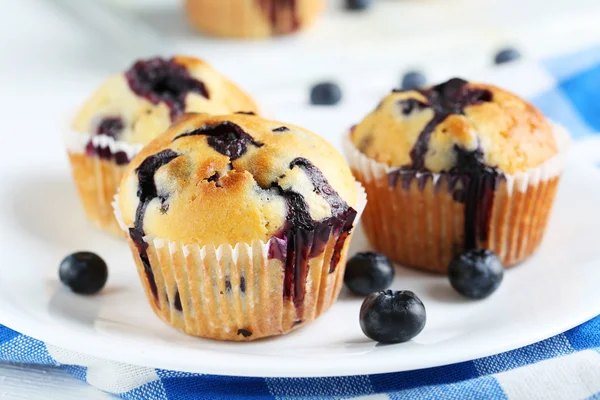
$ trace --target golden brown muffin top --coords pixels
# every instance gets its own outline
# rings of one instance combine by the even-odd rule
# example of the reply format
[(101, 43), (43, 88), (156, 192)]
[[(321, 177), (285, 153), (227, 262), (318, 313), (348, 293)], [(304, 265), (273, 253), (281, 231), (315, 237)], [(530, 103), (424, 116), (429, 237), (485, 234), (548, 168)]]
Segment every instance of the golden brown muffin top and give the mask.
[(123, 219), (134, 239), (146, 235), (202, 245), (235, 244), (239, 242), (266, 241), (286, 229), (286, 224), (309, 229), (318, 221), (327, 221), (331, 218), (342, 218), (357, 202), (356, 182), (342, 156), (328, 143), (317, 135), (299, 127), (248, 115), (209, 116), (202, 114), (185, 114), (169, 130), (146, 146), (131, 162), (120, 187), (119, 206)]
[(402, 167), (438, 173), (451, 171), (460, 162), (461, 154), (477, 152), (484, 164), (510, 174), (537, 167), (556, 154), (558, 150), (551, 124), (535, 107), (518, 96), (491, 85), (468, 82), (455, 78), (442, 84), (421, 90), (395, 91), (383, 99), (379, 106), (352, 130), (351, 140), (358, 149), (368, 157), (392, 167)]
[(192, 57), (177, 56), (171, 59), (156, 58), (137, 61), (129, 70), (113, 75), (88, 99), (73, 122), (73, 130), (85, 134), (104, 134), (129, 143), (146, 144), (168, 128), (177, 117), (186, 112), (199, 112), (211, 114), (228, 114), (236, 112), (257, 112), (257, 107), (248, 95), (229, 80), (203, 61)]

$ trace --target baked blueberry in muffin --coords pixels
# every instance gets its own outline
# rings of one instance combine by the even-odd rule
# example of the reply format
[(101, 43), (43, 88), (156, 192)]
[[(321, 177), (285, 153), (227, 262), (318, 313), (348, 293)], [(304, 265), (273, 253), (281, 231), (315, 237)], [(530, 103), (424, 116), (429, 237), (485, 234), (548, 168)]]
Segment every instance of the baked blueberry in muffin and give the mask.
[(249, 38), (261, 38), (292, 33), (303, 29), (312, 24), (324, 6), (324, 0), (186, 0), (186, 7), (188, 18), (193, 27), (204, 33), (217, 36)]
[(125, 167), (143, 146), (164, 131), (183, 113), (193, 111), (215, 114), (227, 114), (238, 111), (256, 112), (256, 107), (251, 98), (231, 82), (204, 62), (195, 58), (178, 56), (170, 59), (158, 58), (137, 61), (128, 70), (110, 77), (86, 102), (73, 122), (73, 131), (68, 138), (68, 148), (75, 181), (87, 215), (96, 225), (116, 234), (122, 234), (112, 214), (111, 202)]
[(153, 309), (162, 319), (192, 335), (228, 340), (249, 340), (285, 333), (302, 324), (313, 320), (334, 303), (342, 284), (346, 254), (353, 227), (365, 201), (364, 196), (340, 154), (317, 135), (298, 127), (243, 114), (220, 116), (188, 114), (142, 150), (129, 166), (121, 185), (117, 208), (127, 232), (140, 275)]
[(454, 255), (467, 249), (488, 248), (497, 253), (505, 265), (512, 265), (527, 258), (540, 244), (565, 158), (560, 144), (566, 133), (553, 125), (534, 107), (522, 99), (495, 86), (473, 83), (456, 78), (435, 86), (417, 90), (396, 90), (385, 98), (374, 111), (352, 129), (346, 147), (355, 177), (364, 184), (371, 200), (365, 214), (365, 231), (374, 246), (397, 262), (443, 273)]

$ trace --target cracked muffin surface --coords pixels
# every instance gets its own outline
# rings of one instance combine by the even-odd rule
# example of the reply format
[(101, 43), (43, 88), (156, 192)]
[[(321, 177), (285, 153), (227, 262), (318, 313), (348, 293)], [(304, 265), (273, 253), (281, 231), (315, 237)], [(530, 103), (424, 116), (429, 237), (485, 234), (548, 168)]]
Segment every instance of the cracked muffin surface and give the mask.
[(368, 157), (389, 166), (418, 171), (449, 172), (459, 164), (463, 153), (477, 153), (484, 164), (505, 173), (511, 174), (539, 166), (557, 154), (558, 150), (552, 125), (533, 105), (513, 94), (492, 85), (473, 83), (455, 78), (444, 83), (421, 90), (395, 91), (384, 98), (377, 108), (353, 128), (350, 138), (354, 145)]
[(201, 112), (211, 114), (227, 114), (239, 111), (256, 112), (257, 108), (250, 96), (204, 61), (191, 57), (177, 56), (170, 59), (156, 58), (137, 61), (126, 71), (114, 75), (104, 82), (86, 102), (81, 109), (72, 124), (73, 129), (81, 134), (98, 135), (104, 134), (125, 142), (135, 144), (146, 144), (168, 128), (175, 119), (186, 112)]
[(234, 244), (258, 239), (266, 242), (273, 237), (284, 237), (283, 231), (291, 227), (312, 229), (333, 219), (345, 220), (357, 200), (356, 184), (349, 168), (339, 153), (322, 138), (302, 128), (250, 115), (239, 114), (220, 116), (185, 114), (169, 130), (146, 146), (131, 162), (120, 187), (119, 206), (124, 222), (130, 229), (132, 238), (148, 235), (202, 245)]

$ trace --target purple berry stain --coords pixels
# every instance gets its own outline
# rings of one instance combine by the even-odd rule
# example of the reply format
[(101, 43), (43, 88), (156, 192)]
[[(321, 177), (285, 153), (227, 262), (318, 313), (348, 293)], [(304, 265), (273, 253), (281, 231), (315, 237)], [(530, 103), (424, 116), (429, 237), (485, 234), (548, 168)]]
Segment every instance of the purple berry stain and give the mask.
[(185, 100), (188, 93), (196, 93), (208, 99), (210, 98), (209, 93), (204, 83), (190, 76), (189, 72), (185, 66), (177, 63), (175, 59), (166, 59), (158, 57), (153, 59), (137, 61), (125, 74), (129, 86), (134, 93), (156, 105), (160, 103), (164, 103), (169, 107), (171, 120), (174, 120), (185, 111)]
[[(86, 153), (90, 158), (95, 156), (105, 160), (113, 160), (118, 165), (124, 165), (128, 164), (130, 160), (125, 152), (121, 151), (114, 153), (111, 151), (109, 147), (97, 147), (93, 144), (93, 140), (91, 138), (86, 145)], [(123, 120), (119, 117), (106, 117), (100, 121), (96, 128), (95, 135), (100, 136), (108, 136), (114, 139), (118, 139), (124, 128)]]
[(104, 135), (112, 137), (113, 139), (117, 139), (120, 135), (124, 127), (123, 120), (118, 117), (107, 117), (102, 120), (98, 125), (96, 131), (96, 135)]
[(246, 153), (249, 143), (257, 147), (263, 147), (262, 143), (256, 141), (238, 125), (228, 121), (217, 124), (205, 126), (188, 133), (182, 134), (174, 138), (173, 142), (182, 138), (203, 135), (208, 137), (208, 143), (210, 147), (221, 154), (228, 156), (232, 161), (238, 159)]

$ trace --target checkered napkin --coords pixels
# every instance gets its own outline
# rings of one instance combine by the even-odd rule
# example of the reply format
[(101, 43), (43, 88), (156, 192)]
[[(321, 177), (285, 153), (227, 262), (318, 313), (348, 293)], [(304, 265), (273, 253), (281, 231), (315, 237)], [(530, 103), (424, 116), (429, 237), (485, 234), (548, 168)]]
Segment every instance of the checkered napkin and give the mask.
[[(248, 378), (193, 374), (128, 365), (77, 354), (28, 337), (0, 325), (0, 361), (52, 365), (66, 370), (76, 377), (100, 389), (126, 399), (229, 399), (241, 396), (259, 399), (309, 398), (314, 399), (340, 399), (344, 398), (389, 399), (600, 399), (600, 315), (587, 323), (544, 341), (516, 350), (480, 359), (442, 367), (390, 374), (324, 378)], [(575, 139), (600, 131), (600, 47), (578, 53), (547, 60), (540, 63), (520, 63), (508, 68), (498, 68), (490, 80), (529, 97), (545, 114), (568, 128)], [(514, 82), (519, 82), (519, 87), (514, 87)]]

